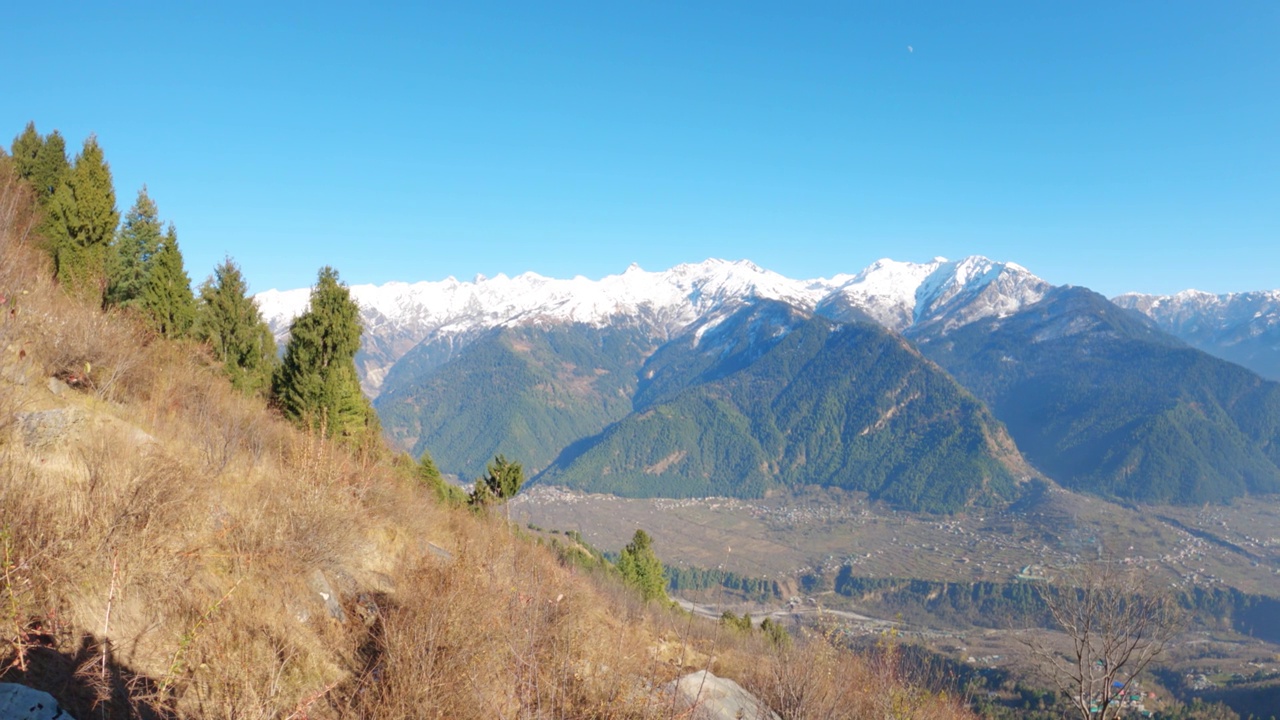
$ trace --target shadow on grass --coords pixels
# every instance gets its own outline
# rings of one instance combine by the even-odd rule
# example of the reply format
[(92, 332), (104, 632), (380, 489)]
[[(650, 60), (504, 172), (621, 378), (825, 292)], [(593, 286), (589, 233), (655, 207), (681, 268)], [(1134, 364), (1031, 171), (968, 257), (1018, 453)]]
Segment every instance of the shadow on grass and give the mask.
[(178, 716), (164, 709), (159, 685), (155, 680), (135, 672), (108, 657), (104, 664), (100, 644), (90, 635), (82, 635), (74, 652), (57, 649), (53, 636), (35, 633), (28, 637), (31, 644), (25, 652), (25, 671), (13, 656), (4, 658), (0, 682), (21, 684), (51, 694), (66, 711), (78, 720), (113, 720), (118, 719), (145, 720), (170, 720)]

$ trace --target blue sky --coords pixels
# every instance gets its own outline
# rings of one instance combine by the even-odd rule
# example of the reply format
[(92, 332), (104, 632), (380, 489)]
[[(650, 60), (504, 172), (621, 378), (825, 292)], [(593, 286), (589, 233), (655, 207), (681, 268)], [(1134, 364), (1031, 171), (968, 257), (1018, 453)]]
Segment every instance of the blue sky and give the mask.
[(74, 146), (95, 131), (112, 166), (122, 213), (145, 182), (165, 218), (175, 222), (192, 279), (201, 280), (226, 253), (239, 260), (255, 289), (308, 286), (320, 265), (332, 264), (352, 283), (535, 272), (561, 277), (618, 273), (633, 261), (651, 270), (710, 257), (745, 258), (788, 275), (808, 277), (855, 271), (881, 257), (912, 260), (980, 254), (1021, 263), (1052, 282), (1085, 285), (1103, 292), (1171, 292), (1191, 287), (1220, 292), (1280, 286), (1280, 2), (1027, 2), (1001, 3), (911, 2), (763, 3), (742, 2), (422, 3), (419, 9), (326, 3), (20, 3), (5, 10), (5, 89), (0, 95), (0, 132), (6, 143), (31, 119), (42, 132), (58, 128)]

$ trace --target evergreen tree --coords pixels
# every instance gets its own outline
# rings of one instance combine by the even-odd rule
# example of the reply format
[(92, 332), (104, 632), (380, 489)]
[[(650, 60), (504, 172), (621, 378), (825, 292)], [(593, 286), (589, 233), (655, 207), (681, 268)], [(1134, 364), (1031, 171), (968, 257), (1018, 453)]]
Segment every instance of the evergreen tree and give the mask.
[(417, 466), (417, 478), (426, 486), (432, 489), (436, 497), (440, 502), (455, 505), (460, 505), (468, 500), (468, 496), (463, 489), (450, 483), (442, 476), (429, 452), (424, 451)]
[(34, 174), (36, 161), (45, 142), (38, 132), (33, 120), (26, 125), (22, 133), (15, 137), (11, 147), (14, 166), (19, 176), (30, 181)]
[(195, 320), (196, 308), (189, 277), (185, 271), (174, 227), (170, 225), (154, 256), (150, 261), (145, 277), (145, 282), (138, 304), (155, 330), (166, 337), (182, 337), (189, 333)]
[(278, 363), (274, 338), (255, 303), (248, 293), (248, 287), (239, 267), (228, 257), (201, 287), (194, 334), (198, 339), (209, 344), (215, 355), (221, 362), (234, 387), (246, 393), (265, 391), (270, 383), (271, 375)]
[(47, 233), (54, 259), (56, 276), (65, 285), (74, 291), (101, 296), (106, 253), (119, 221), (110, 169), (95, 138), (91, 135), (85, 142), (83, 150), (77, 157), (66, 182), (60, 184), (54, 192), (48, 207)]
[(524, 472), (521, 463), (509, 461), (500, 453), (487, 465), (485, 475), (477, 480), (471, 501), (473, 505), (484, 506), (498, 502), (506, 502), (518, 493), (524, 482)]
[(145, 186), (139, 192), (136, 202), (126, 215), (124, 222), (112, 244), (107, 267), (107, 286), (104, 300), (105, 304), (113, 306), (129, 306), (137, 303), (142, 295), (153, 259), (159, 251), (163, 237), (163, 228), (158, 216), (157, 206), (149, 196)]
[(33, 122), (29, 122), (25, 129), (13, 142), (13, 156), (19, 176), (31, 183), (39, 202), (43, 205), (49, 201), (57, 187), (67, 179), (70, 169), (66, 154), (65, 141), (59, 132), (55, 130), (46, 137), (42, 137), (38, 132)]
[(646, 601), (657, 599), (667, 601), (666, 590), (668, 582), (663, 565), (652, 548), (652, 539), (645, 531), (638, 529), (635, 533), (631, 542), (622, 550), (617, 563), (617, 567), (625, 583), (638, 590)]
[(333, 268), (326, 266), (320, 270), (317, 284), (312, 290), (309, 309), (293, 321), (283, 361), (273, 379), (273, 395), (286, 416), (314, 430), (324, 429), (328, 435), (356, 439), (377, 425), (371, 407), (361, 391), (353, 359), (360, 346), (361, 327), (358, 308)]
[(37, 191), (37, 198), (42, 205), (49, 201), (59, 185), (67, 181), (71, 171), (71, 166), (67, 158), (65, 141), (58, 131), (54, 129), (44, 140), (36, 156), (32, 175), (29, 179)]

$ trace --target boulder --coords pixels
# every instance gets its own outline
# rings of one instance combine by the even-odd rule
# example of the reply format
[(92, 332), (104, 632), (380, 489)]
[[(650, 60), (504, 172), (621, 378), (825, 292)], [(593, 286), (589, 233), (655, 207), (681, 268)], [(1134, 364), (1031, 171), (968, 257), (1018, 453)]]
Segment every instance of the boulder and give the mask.
[(677, 712), (688, 712), (691, 720), (780, 720), (779, 716), (734, 681), (716, 676), (706, 669), (685, 676), (664, 686), (664, 692), (672, 699)]
[(0, 683), (0, 720), (74, 720), (74, 718), (61, 708), (55, 699), (49, 694), (20, 684)]
[(319, 596), (330, 618), (341, 624), (345, 624), (346, 616), (337, 593), (329, 582), (323, 571), (315, 569), (308, 579), (308, 584), (311, 590)]
[(80, 413), (72, 408), (61, 408), (48, 410), (19, 413), (15, 415), (24, 444), (31, 448), (38, 448), (56, 444), (66, 439), (73, 429), (83, 419)]

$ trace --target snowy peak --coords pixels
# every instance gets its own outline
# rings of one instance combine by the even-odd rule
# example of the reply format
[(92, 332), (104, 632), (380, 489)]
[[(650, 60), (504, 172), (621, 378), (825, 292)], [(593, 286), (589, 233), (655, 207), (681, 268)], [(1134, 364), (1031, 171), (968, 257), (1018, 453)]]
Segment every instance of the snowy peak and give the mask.
[(1142, 313), (1155, 322), (1160, 328), (1193, 346), (1251, 369), (1267, 378), (1280, 380), (1280, 290), (1217, 294), (1188, 289), (1173, 295), (1151, 295), (1129, 293), (1113, 298), (1112, 302), (1121, 307)]
[[(393, 324), (459, 332), (513, 324), (576, 322), (600, 325), (622, 316), (648, 316), (669, 332), (686, 326), (706, 312), (726, 302), (751, 298), (772, 299), (812, 308), (825, 291), (825, 286), (790, 279), (746, 261), (733, 262), (714, 259), (695, 264), (683, 264), (662, 272), (648, 272), (633, 264), (624, 272), (594, 281), (581, 276), (565, 280), (527, 273), (511, 278), (504, 275), (461, 282), (452, 277), (442, 281), (351, 286), (351, 293), (366, 315)], [(265, 319), (279, 332), (308, 305), (309, 289), (266, 291), (256, 296)]]
[(837, 293), (826, 301), (826, 312), (842, 320), (860, 313), (893, 330), (900, 332), (922, 332), (926, 330), (944, 333), (971, 322), (991, 316), (1006, 316), (1040, 300), (1052, 286), (1015, 263), (997, 262), (981, 256), (973, 256), (958, 261), (936, 258), (928, 263), (913, 263), (882, 259), (839, 286)]
[[(1037, 300), (1049, 286), (1017, 265), (974, 257), (954, 262), (939, 257), (926, 264), (881, 260), (856, 275), (837, 275), (829, 279), (794, 280), (746, 261), (706, 260), (651, 273), (632, 263), (624, 272), (595, 280), (580, 276), (570, 279), (552, 279), (530, 272), (513, 277), (502, 274), (463, 282), (451, 277), (441, 281), (350, 286), (351, 295), (361, 307), (366, 333), (361, 369), (366, 391), (375, 394), (388, 368), (410, 348), (429, 337), (449, 336), (463, 342), (490, 328), (580, 323), (599, 327), (618, 322), (640, 327), (657, 339), (669, 338), (707, 318), (727, 314), (744, 304), (761, 300), (776, 301), (838, 320), (868, 319), (899, 332), (934, 326), (942, 332), (993, 314), (1007, 314)], [(271, 290), (256, 295), (261, 312), (278, 337), (284, 337), (293, 318), (307, 308), (309, 289)]]

